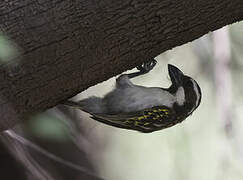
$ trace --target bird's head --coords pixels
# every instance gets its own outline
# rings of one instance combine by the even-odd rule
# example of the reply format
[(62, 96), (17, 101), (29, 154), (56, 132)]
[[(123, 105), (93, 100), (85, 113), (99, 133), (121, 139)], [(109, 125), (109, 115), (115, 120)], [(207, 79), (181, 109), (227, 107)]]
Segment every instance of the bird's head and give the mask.
[(172, 84), (170, 88), (169, 87), (169, 92), (173, 94), (176, 98), (176, 100), (175, 105), (180, 109), (184, 109), (183, 112), (186, 107), (186, 115), (188, 115), (192, 113), (199, 105), (201, 101), (201, 90), (199, 86), (195, 80), (190, 77), (183, 74), (183, 72), (176, 67), (170, 64), (168, 66), (168, 70), (170, 78), (172, 82)]

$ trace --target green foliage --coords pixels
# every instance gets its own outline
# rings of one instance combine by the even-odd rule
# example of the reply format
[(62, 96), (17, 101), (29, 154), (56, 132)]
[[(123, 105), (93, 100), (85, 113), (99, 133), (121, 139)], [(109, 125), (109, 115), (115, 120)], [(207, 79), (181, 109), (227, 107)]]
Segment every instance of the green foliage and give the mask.
[(41, 137), (39, 138), (46, 139), (56, 141), (67, 141), (68, 139), (67, 128), (60, 120), (53, 116), (46, 114), (43, 113), (32, 118), (29, 122), (29, 128), (34, 136)]
[(1, 63), (5, 63), (9, 61), (14, 59), (15, 58), (19, 55), (19, 49), (18, 49), (16, 44), (9, 39), (7, 37), (0, 33), (0, 61)]

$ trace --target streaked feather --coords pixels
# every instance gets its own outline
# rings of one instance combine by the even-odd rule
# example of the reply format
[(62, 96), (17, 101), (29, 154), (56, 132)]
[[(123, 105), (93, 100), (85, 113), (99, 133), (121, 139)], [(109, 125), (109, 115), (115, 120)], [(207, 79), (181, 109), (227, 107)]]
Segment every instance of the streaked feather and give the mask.
[(177, 118), (174, 110), (165, 106), (157, 106), (149, 109), (145, 109), (141, 111), (127, 113), (113, 114), (115, 115), (107, 114), (92, 114), (92, 118), (103, 123), (113, 126), (126, 129), (131, 129), (146, 133), (155, 131), (167, 128), (176, 124), (184, 120), (186, 118), (184, 117)]

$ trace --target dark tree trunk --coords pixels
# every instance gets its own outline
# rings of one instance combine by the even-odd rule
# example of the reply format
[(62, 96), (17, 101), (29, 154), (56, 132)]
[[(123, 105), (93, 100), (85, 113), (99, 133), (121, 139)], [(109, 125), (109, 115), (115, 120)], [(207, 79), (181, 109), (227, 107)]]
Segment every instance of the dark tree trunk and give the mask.
[[(17, 114), (18, 119), (23, 119), (33, 113), (43, 111), (56, 105), (60, 102), (71, 97), (87, 88), (133, 67), (156, 56), (164, 51), (193, 40), (207, 33), (223, 26), (243, 19), (243, 0), (152, 0), (101, 0), (20, 0), (2, 1), (0, 3), (0, 30), (18, 45), (22, 51), (22, 55), (0, 67), (0, 91), (1, 95), (0, 108), (0, 130), (6, 129), (14, 125), (17, 121), (12, 114)], [(18, 59), (19, 65), (10, 65), (15, 63)]]

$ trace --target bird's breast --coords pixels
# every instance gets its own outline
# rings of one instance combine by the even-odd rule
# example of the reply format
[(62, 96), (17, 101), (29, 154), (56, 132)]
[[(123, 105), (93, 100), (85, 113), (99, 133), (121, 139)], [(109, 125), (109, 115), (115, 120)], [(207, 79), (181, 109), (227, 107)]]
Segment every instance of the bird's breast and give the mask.
[(176, 100), (174, 96), (167, 91), (163, 90), (159, 88), (151, 88), (140, 86), (133, 86), (135, 87), (131, 87), (124, 89), (119, 89), (115, 90), (113, 95), (110, 95), (109, 102), (109, 107), (114, 109), (113, 110), (113, 111), (120, 112), (132, 112), (141, 110), (149, 108), (156, 106), (163, 106), (172, 107), (174, 103)]

